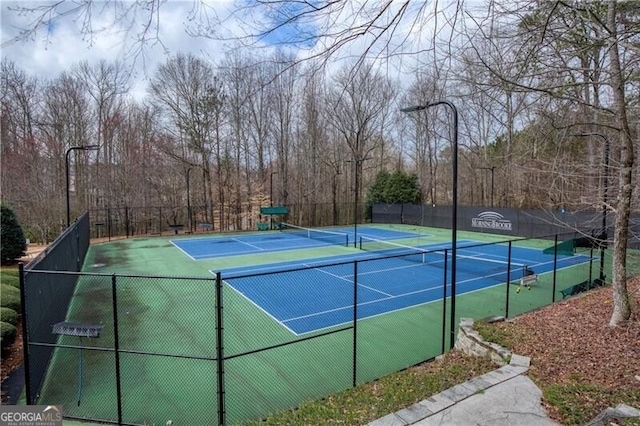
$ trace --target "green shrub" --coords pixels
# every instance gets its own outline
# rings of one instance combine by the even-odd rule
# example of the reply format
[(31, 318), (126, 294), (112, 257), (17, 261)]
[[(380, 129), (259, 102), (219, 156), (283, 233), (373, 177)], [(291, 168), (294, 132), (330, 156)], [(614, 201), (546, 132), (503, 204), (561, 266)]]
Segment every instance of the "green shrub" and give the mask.
[(0, 320), (1, 322), (5, 322), (15, 326), (17, 325), (18, 315), (16, 311), (12, 309), (4, 307), (0, 307)]
[(15, 274), (14, 275), (12, 271), (3, 270), (0, 274), (0, 283), (2, 284), (6, 284), (14, 287), (19, 288), (20, 284), (18, 273), (17, 270)]
[(20, 291), (16, 288), (9, 285), (4, 284), (0, 284), (0, 307), (6, 307), (11, 309), (19, 313), (21, 309), (20, 298)]
[(3, 350), (9, 347), (15, 340), (17, 333), (17, 328), (9, 323), (4, 322), (0, 322), (0, 345)]
[(19, 272), (18, 268), (14, 267), (3, 267), (1, 268), (0, 269), (0, 277), (11, 276), (15, 277), (19, 277)]
[(0, 264), (12, 264), (25, 255), (26, 251), (26, 242), (23, 231), (19, 224), (13, 211), (4, 205), (0, 205), (0, 225), (1, 229), (0, 242)]

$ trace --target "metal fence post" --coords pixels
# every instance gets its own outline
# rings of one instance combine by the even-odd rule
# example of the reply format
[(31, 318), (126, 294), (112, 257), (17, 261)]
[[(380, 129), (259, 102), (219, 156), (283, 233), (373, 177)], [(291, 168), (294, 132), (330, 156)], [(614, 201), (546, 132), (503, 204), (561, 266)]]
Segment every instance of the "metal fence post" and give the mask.
[[(511, 265), (512, 251), (512, 241), (508, 241), (508, 249), (507, 272), (506, 293), (505, 314), (505, 318), (509, 318), (509, 309), (510, 289), (510, 283), (511, 279), (510, 274)], [(524, 270), (522, 274), (526, 273)]]
[(589, 283), (587, 287), (590, 288), (591, 288), (592, 279), (593, 271), (593, 257), (594, 249), (593, 251), (593, 246), (592, 244), (590, 250), (589, 269)]
[(450, 332), (450, 350), (454, 348), (456, 337), (455, 333), (456, 313), (456, 269), (457, 268), (456, 263), (457, 252), (455, 247), (457, 243), (455, 229), (451, 232), (454, 236), (452, 237), (453, 241), (452, 243), (453, 247), (451, 250), (452, 255), (451, 268), (451, 293)]
[(117, 402), (118, 424), (122, 424), (122, 403), (121, 380), (119, 349), (119, 336), (118, 317), (117, 300), (116, 279), (116, 275), (112, 274), (111, 282), (112, 292), (112, 304), (114, 335), (115, 366), (116, 372), (116, 380)]
[(447, 303), (446, 298), (447, 300), (447, 271), (448, 249), (445, 249), (444, 264), (444, 268), (443, 291), (443, 302), (442, 325), (442, 344), (441, 353), (444, 354), (446, 347), (446, 319), (447, 309), (446, 307)]
[(216, 347), (217, 369), (217, 383), (218, 405), (218, 421), (219, 425), (225, 425), (225, 396), (224, 373), (224, 362), (223, 339), (223, 313), (222, 290), (222, 281), (220, 272), (216, 272), (215, 288), (216, 302)]
[(554, 254), (553, 269), (552, 298), (552, 303), (555, 303), (556, 284), (557, 278), (557, 267), (558, 245), (558, 234), (556, 234), (554, 238)]
[(354, 302), (353, 309), (353, 371), (352, 384), (354, 388), (357, 384), (357, 299), (357, 293), (358, 261), (354, 261), (354, 279), (353, 298)]
[(21, 261), (18, 265), (19, 271), (20, 292), (21, 302), (20, 300), (21, 308), (22, 334), (23, 344), (23, 360), (25, 383), (26, 400), (28, 405), (33, 403), (31, 396), (31, 387), (30, 383), (31, 381), (30, 370), (29, 351), (28, 328), (28, 315), (26, 303), (26, 291), (24, 265)]

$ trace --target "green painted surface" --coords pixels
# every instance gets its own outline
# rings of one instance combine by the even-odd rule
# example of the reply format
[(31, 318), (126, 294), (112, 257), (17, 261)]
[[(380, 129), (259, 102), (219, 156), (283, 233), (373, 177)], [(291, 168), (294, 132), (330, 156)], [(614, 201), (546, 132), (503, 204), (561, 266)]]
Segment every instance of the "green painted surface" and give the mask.
[[(56, 349), (38, 404), (62, 404), (66, 413), (82, 417), (115, 421), (117, 417), (117, 400), (114, 321), (112, 306), (112, 273), (132, 275), (117, 278), (116, 287), (123, 417), (125, 422), (148, 424), (212, 424), (216, 422), (218, 409), (216, 347), (215, 280), (209, 271), (231, 267), (357, 253), (356, 248), (336, 246), (193, 261), (170, 243), (170, 238), (154, 237), (123, 240), (91, 246), (83, 271), (98, 274), (84, 277), (80, 280), (66, 320), (105, 325), (101, 338), (81, 341), (96, 350), (84, 349), (81, 405), (77, 405), (79, 358), (78, 349)], [(297, 406), (305, 400), (319, 398), (351, 386), (353, 382), (354, 329), (350, 328), (323, 337), (237, 357), (233, 355), (294, 341), (298, 338), (229, 286), (223, 286), (224, 340), (225, 368), (225, 410), (230, 424), (263, 417), (272, 412)], [(448, 350), (451, 303), (439, 301), (359, 321), (357, 325), (356, 383), (366, 382), (441, 354), (443, 337)], [(506, 315), (506, 284), (456, 297), (456, 325), (460, 317), (483, 318), (492, 315)], [(552, 274), (545, 274), (530, 288), (516, 292), (517, 285), (511, 284), (509, 295), (509, 317), (548, 304), (552, 301)], [(415, 245), (441, 242), (450, 240), (450, 231), (412, 226), (391, 225), (385, 227), (424, 234), (397, 242)], [(559, 290), (587, 279), (589, 271), (585, 266), (558, 271), (556, 300), (560, 298)], [(480, 241), (505, 241), (504, 236), (459, 232), (458, 238)], [(549, 241), (526, 240), (516, 244), (544, 249), (550, 246)], [(78, 338), (63, 337), (61, 343), (78, 344)], [(151, 275), (177, 278), (142, 278), (133, 275)], [(593, 264), (594, 277), (599, 267)], [(444, 336), (442, 329), (443, 318), (446, 328)], [(193, 235), (176, 238), (199, 238)]]

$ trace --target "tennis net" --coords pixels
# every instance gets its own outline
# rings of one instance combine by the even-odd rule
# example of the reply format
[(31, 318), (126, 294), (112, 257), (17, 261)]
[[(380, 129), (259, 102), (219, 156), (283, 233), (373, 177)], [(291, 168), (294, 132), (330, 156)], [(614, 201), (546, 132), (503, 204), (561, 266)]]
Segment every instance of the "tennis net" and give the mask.
[[(421, 263), (433, 267), (451, 269), (452, 254), (450, 249), (445, 250), (441, 249), (426, 250), (418, 247), (408, 246), (393, 242), (365, 237), (360, 237), (360, 250), (372, 252), (383, 257), (396, 258), (411, 262)], [(517, 280), (527, 275), (534, 275), (533, 271), (525, 264), (484, 257), (480, 255), (469, 256), (456, 254), (456, 269), (470, 273), (479, 277), (492, 279), (501, 282), (506, 282), (508, 276), (510, 281)]]
[(349, 239), (347, 233), (315, 229), (302, 227), (286, 223), (281, 223), (279, 227), (281, 232), (287, 233), (321, 241), (336, 245), (342, 245), (349, 246)]

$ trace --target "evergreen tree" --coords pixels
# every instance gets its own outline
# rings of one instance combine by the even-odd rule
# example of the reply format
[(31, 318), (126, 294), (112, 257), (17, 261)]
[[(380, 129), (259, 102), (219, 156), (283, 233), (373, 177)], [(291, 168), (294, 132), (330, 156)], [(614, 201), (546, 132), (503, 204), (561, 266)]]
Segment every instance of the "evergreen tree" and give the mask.
[(371, 218), (373, 204), (382, 203), (394, 204), (399, 203), (418, 204), (422, 201), (420, 189), (418, 185), (418, 178), (416, 174), (412, 173), (406, 173), (402, 171), (397, 171), (391, 174), (383, 170), (377, 176), (367, 193), (367, 217)]
[(26, 252), (26, 241), (22, 229), (17, 220), (13, 210), (0, 204), (1, 228), (1, 235), (0, 260), (2, 264), (16, 263), (16, 260), (24, 256)]

